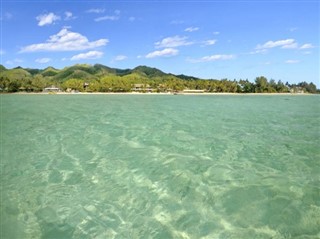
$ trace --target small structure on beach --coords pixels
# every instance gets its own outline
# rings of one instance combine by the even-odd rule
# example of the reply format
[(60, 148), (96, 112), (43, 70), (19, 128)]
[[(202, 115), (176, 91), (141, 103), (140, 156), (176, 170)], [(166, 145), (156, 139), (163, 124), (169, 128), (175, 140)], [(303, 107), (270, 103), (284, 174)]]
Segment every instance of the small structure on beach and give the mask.
[(132, 89), (131, 90), (135, 92), (151, 92), (153, 91), (153, 87), (152, 89), (149, 84), (134, 84)]
[(43, 89), (43, 92), (49, 92), (47, 93), (52, 92), (60, 92), (61, 91), (60, 88), (59, 88), (55, 86), (49, 86), (51, 87), (47, 87)]
[(89, 86), (89, 83), (86, 82), (85, 81), (83, 85), (84, 91), (87, 91)]
[(290, 93), (303, 94), (305, 93), (303, 88), (301, 87), (295, 87), (290, 89)]
[(205, 91), (204, 90), (190, 89), (186, 89), (181, 92), (186, 93), (204, 93)]

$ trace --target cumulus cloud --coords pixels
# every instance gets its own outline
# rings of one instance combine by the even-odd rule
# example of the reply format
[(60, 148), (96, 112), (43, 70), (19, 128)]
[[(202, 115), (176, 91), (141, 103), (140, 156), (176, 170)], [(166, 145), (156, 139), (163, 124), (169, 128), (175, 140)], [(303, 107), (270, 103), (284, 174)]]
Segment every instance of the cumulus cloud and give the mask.
[(218, 41), (214, 39), (210, 40), (208, 40), (204, 41), (204, 45), (213, 45)]
[(180, 52), (176, 49), (172, 48), (165, 48), (165, 49), (157, 51), (152, 52), (146, 55), (145, 57), (147, 58), (164, 57), (168, 57), (177, 55)]
[(13, 60), (9, 60), (5, 62), (7, 65), (12, 65), (16, 64), (23, 63), (23, 61), (24, 60), (20, 59), (17, 58)]
[(314, 48), (314, 47), (312, 44), (308, 43), (304, 44), (301, 46), (294, 40), (296, 39), (284, 39), (286, 40), (270, 41), (269, 41), (261, 45), (262, 44), (257, 45), (257, 46), (255, 49), (258, 54), (259, 51), (263, 52), (267, 51), (269, 49), (279, 47), (283, 49), (300, 49), (302, 50)]
[(164, 38), (164, 39), (160, 41), (155, 43), (156, 48), (170, 48), (182, 46), (192, 45), (194, 43), (192, 42), (188, 42), (187, 39), (188, 39), (187, 37), (173, 36), (174, 37), (170, 37)]
[(0, 20), (0, 21), (9, 20), (11, 20), (13, 18), (13, 14), (9, 13), (10, 12), (6, 12), (2, 14), (1, 13)]
[(119, 20), (120, 17), (118, 16), (105, 16), (101, 17), (94, 19), (97, 23), (98, 22), (108, 20), (114, 21)]
[(258, 49), (256, 50), (252, 51), (248, 54), (263, 54), (267, 53), (267, 49)]
[(101, 17), (99, 17), (93, 20), (97, 21), (96, 22), (108, 20), (115, 21), (120, 19), (120, 10), (115, 10), (114, 13), (114, 15), (108, 15)]
[(90, 41), (84, 36), (79, 33), (73, 32), (65, 28), (63, 28), (60, 32), (56, 34), (51, 36), (45, 43), (41, 43), (29, 45), (22, 48), (20, 52), (25, 52), (48, 51), (74, 51), (91, 49), (99, 47), (104, 46), (109, 42), (108, 39), (100, 39), (96, 41)]
[(293, 27), (288, 30), (291, 32), (293, 32), (298, 30), (298, 28), (297, 27)]
[(315, 47), (311, 44), (309, 43), (307, 44), (305, 44), (300, 47), (300, 49), (310, 49)]
[(64, 20), (66, 21), (71, 20), (76, 18), (77, 17), (73, 16), (73, 13), (68, 11), (65, 12), (65, 16)]
[(35, 62), (42, 64), (44, 64), (49, 62), (52, 60), (49, 58), (38, 58), (40, 59), (36, 59)]
[(124, 55), (119, 55), (115, 57), (114, 60), (115, 61), (122, 61), (127, 59), (128, 57)]
[(189, 27), (187, 28), (183, 31), (190, 32), (198, 31), (200, 29), (197, 27)]
[(97, 51), (90, 51), (86, 53), (83, 53), (76, 55), (71, 58), (71, 60), (75, 60), (92, 59), (97, 59), (102, 57), (103, 56), (103, 52)]
[(298, 44), (295, 42), (294, 43), (285, 45), (284, 45), (280, 48), (287, 49), (294, 49), (298, 48)]
[(258, 49), (268, 49), (277, 47), (286, 48), (297, 48), (297, 44), (294, 39), (284, 39), (286, 40), (270, 41), (269, 41), (261, 45), (260, 44), (255, 48)]
[(286, 61), (285, 62), (285, 63), (290, 64), (295, 64), (301, 62), (298, 60), (288, 60)]
[(50, 13), (46, 14), (40, 15), (36, 17), (36, 20), (39, 21), (38, 24), (38, 26), (43, 26), (52, 24), (56, 21), (60, 20), (61, 19), (60, 16), (58, 16), (53, 13)]
[(206, 62), (222, 60), (230, 60), (235, 58), (235, 56), (233, 55), (229, 55), (219, 54), (217, 55), (205, 56), (199, 59), (190, 59), (189, 61), (194, 63), (201, 62)]
[(97, 14), (106, 12), (105, 11), (105, 9), (101, 8), (92, 8), (94, 9), (90, 9), (85, 12), (90, 13), (96, 13)]

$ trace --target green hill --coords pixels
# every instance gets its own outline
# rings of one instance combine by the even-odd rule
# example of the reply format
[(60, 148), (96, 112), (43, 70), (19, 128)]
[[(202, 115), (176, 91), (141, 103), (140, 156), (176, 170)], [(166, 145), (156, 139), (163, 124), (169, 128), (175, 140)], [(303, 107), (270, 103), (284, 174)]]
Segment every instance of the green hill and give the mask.
[(0, 64), (0, 72), (2, 72), (6, 70), (7, 70), (4, 66)]
[(59, 70), (52, 67), (49, 67), (45, 68), (45, 69), (41, 71), (41, 75), (45, 77), (48, 76), (48, 77), (57, 75), (59, 72)]
[(186, 76), (188, 75), (179, 74), (181, 75), (176, 75), (176, 77), (177, 77), (184, 80), (199, 80), (201, 79), (196, 77), (190, 76)]
[(167, 75), (167, 74), (156, 68), (152, 68), (147, 66), (139, 66), (135, 68), (131, 71), (138, 73), (143, 74), (148, 77), (159, 77)]
[(5, 78), (9, 78), (11, 80), (23, 80), (32, 76), (28, 71), (20, 67), (15, 68), (10, 70), (5, 70), (2, 74), (1, 76)]
[[(236, 92), (243, 93), (266, 92), (302, 92), (317, 93), (316, 86), (312, 83), (303, 82), (298, 84), (288, 84), (284, 85), (281, 81), (275, 82), (270, 80), (270, 82), (264, 77), (257, 77), (254, 82), (245, 81), (240, 79), (239, 81), (233, 80), (206, 80), (191, 76), (166, 73), (156, 68), (142, 65), (131, 69), (123, 69), (113, 68), (100, 64), (91, 65), (89, 64), (78, 64), (58, 69), (52, 67), (48, 67), (44, 69), (37, 69), (17, 67), (9, 70), (0, 64), (0, 88), (7, 92), (21, 91), (23, 89), (29, 91), (41, 91), (44, 87), (54, 85), (63, 89), (76, 88), (71, 85), (76, 85), (79, 91), (103, 91), (107, 92), (112, 91), (130, 91), (135, 84), (143, 84), (141, 91), (145, 91), (144, 87), (148, 85), (149, 90), (160, 92), (175, 91), (180, 91), (186, 89), (195, 89), (210, 92)], [(84, 83), (90, 83), (84, 87)]]
[(72, 78), (82, 79), (84, 80), (88, 79), (89, 80), (96, 79), (95, 75), (96, 71), (93, 66), (89, 65), (83, 65), (78, 64), (70, 67), (67, 67), (61, 70), (55, 75), (54, 75), (53, 79), (59, 82), (62, 82)]
[(39, 69), (26, 68), (24, 69), (32, 75), (35, 75), (40, 73), (42, 71)]

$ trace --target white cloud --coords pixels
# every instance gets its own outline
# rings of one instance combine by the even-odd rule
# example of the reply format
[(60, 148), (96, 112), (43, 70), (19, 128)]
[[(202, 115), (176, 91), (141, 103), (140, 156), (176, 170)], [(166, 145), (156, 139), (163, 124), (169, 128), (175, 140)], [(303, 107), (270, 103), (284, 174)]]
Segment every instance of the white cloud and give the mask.
[(293, 27), (288, 30), (291, 32), (293, 32), (298, 30), (298, 28), (297, 27)]
[(115, 21), (120, 19), (120, 10), (115, 10), (114, 13), (114, 15), (109, 15), (101, 17), (94, 19), (96, 22), (107, 20)]
[(129, 21), (133, 22), (134, 21), (137, 19), (134, 17), (129, 17)]
[(101, 17), (94, 19), (96, 22), (107, 20), (109, 20), (114, 21), (119, 20), (120, 17), (118, 16), (103, 16), (105, 17)]
[(230, 60), (235, 58), (235, 56), (233, 55), (221, 55), (220, 54), (216, 55), (206, 56), (199, 59), (190, 59), (189, 61), (194, 63), (201, 62), (206, 62), (222, 60)]
[(221, 33), (217, 31), (212, 33), (215, 35), (219, 35)]
[(93, 8), (95, 9), (90, 9), (85, 12), (90, 13), (96, 13), (97, 14), (106, 12), (105, 11), (105, 9), (101, 8)]
[(58, 16), (53, 13), (48, 13), (50, 14), (45, 14), (37, 16), (36, 19), (36, 20), (40, 21), (38, 22), (38, 26), (41, 26), (53, 24), (54, 22), (59, 20), (61, 19), (60, 16)]
[(267, 49), (258, 49), (256, 50), (248, 53), (251, 54), (263, 54), (267, 53)]
[(265, 51), (268, 49), (279, 47), (283, 49), (301, 49), (301, 50), (314, 48), (314, 46), (312, 44), (308, 43), (304, 44), (301, 46), (294, 40), (296, 39), (285, 39), (287, 40), (269, 41), (267, 42), (262, 45), (259, 44), (255, 49), (257, 50), (255, 51)]
[(176, 49), (172, 48), (166, 48), (164, 49), (159, 51), (155, 51), (150, 53), (145, 56), (147, 58), (164, 57), (168, 57), (177, 55), (180, 52)]
[(309, 43), (307, 44), (305, 44), (300, 47), (300, 49), (310, 49), (315, 47), (311, 44)]
[(222, 60), (226, 60), (233, 59), (234, 57), (234, 55), (213, 55), (209, 56), (206, 56), (200, 59), (203, 61), (213, 61)]
[(11, 65), (18, 64), (23, 62), (23, 60), (17, 58), (13, 60), (9, 60), (5, 62), (7, 65)]
[(13, 18), (13, 14), (9, 13), (10, 12), (6, 12), (2, 14), (1, 13), (0, 20), (0, 21), (7, 20), (11, 20)]
[(155, 46), (158, 48), (170, 48), (182, 46), (191, 45), (194, 43), (192, 42), (188, 42), (187, 39), (189, 38), (185, 37), (176, 36), (172, 37), (169, 37), (165, 38), (161, 41), (155, 43)]
[(213, 45), (218, 41), (214, 39), (211, 40), (208, 40), (204, 41), (204, 44), (207, 45)]
[(65, 16), (64, 20), (66, 21), (71, 20), (76, 18), (77, 17), (73, 16), (73, 13), (68, 11), (65, 12)]
[(52, 60), (49, 58), (38, 58), (40, 59), (36, 59), (35, 62), (43, 64), (50, 62)]
[(115, 61), (122, 61), (127, 59), (128, 57), (124, 55), (119, 55), (115, 57), (114, 60)]
[(2, 49), (0, 49), (0, 55), (4, 55), (6, 52)]
[(290, 64), (295, 64), (301, 62), (298, 60), (288, 60), (286, 61), (285, 62), (285, 63)]
[(200, 29), (197, 27), (189, 27), (187, 28), (183, 31), (190, 32), (198, 31)]
[(282, 48), (285, 49), (294, 49), (298, 48), (298, 44), (296, 43), (291, 43), (293, 44), (283, 45)]
[(267, 42), (262, 45), (259, 45), (255, 48), (258, 49), (268, 49), (277, 47), (286, 48), (296, 48), (297, 46), (297, 44), (294, 39), (285, 39), (287, 40), (270, 41)]
[(102, 57), (103, 56), (103, 52), (97, 51), (90, 51), (86, 53), (83, 53), (76, 55), (71, 58), (71, 60), (75, 60), (92, 59), (97, 59)]
[(65, 28), (63, 28), (60, 32), (55, 35), (50, 36), (50, 38), (44, 43), (34, 44), (23, 47), (20, 52), (24, 52), (47, 51), (75, 51), (82, 50), (91, 49), (99, 47), (104, 46), (109, 42), (108, 39), (98, 39), (100, 40), (90, 42), (87, 38), (79, 33), (72, 32)]

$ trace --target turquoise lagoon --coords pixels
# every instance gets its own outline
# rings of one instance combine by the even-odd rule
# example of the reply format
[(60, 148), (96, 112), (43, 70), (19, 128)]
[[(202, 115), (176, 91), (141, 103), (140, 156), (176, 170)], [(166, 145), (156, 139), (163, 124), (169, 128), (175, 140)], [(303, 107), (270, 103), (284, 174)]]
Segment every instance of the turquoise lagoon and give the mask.
[(58, 239), (99, 238), (232, 238), (236, 239), (265, 238), (296, 238), (303, 239), (320, 238), (320, 98), (315, 95), (296, 96), (292, 95), (271, 96), (267, 95), (196, 95), (87, 95), (1, 95), (1, 239), (54, 238)]

